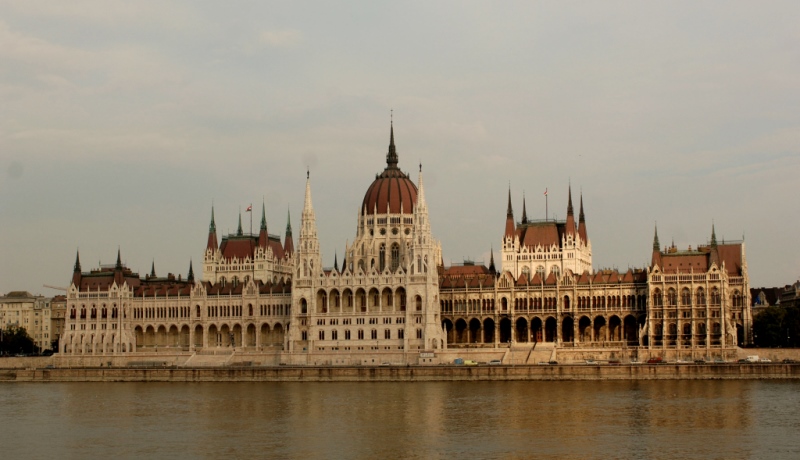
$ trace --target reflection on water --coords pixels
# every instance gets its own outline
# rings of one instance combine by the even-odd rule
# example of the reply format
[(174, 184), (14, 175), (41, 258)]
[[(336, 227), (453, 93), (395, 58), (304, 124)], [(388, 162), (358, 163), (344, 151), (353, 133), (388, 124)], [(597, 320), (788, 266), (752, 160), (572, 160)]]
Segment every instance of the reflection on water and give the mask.
[(755, 381), (636, 381), (620, 382), (242, 383), (3, 384), (0, 388), (0, 407), (3, 411), (0, 450), (5, 458), (169, 457), (242, 458), (585, 458), (798, 458), (800, 454), (800, 383)]

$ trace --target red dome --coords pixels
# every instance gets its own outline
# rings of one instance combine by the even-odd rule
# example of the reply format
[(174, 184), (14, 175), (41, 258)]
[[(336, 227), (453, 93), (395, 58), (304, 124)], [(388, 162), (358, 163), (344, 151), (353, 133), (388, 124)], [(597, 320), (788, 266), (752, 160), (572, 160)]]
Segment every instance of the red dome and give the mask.
[(395, 145), (394, 146), (393, 125), (390, 129), (390, 143), (387, 155), (387, 167), (375, 180), (368, 189), (363, 200), (361, 210), (370, 215), (375, 214), (412, 214), (417, 198), (417, 187), (398, 167), (398, 158)]
[(398, 169), (391, 169), (387, 168), (371, 185), (366, 192), (362, 205), (362, 211), (366, 206), (366, 214), (400, 214), (402, 209), (402, 213), (407, 214), (412, 214), (414, 206), (417, 200), (417, 187), (403, 172)]

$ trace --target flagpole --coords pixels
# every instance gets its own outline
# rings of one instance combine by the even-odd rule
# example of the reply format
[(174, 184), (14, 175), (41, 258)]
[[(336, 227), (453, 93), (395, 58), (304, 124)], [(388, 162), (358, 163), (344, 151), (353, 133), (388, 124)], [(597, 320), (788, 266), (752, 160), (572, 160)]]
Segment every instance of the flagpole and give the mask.
[(546, 190), (544, 194), (546, 199), (546, 212), (545, 221), (548, 221), (549, 217), (548, 202), (548, 198), (547, 187)]
[(252, 226), (252, 214), (253, 216), (252, 207), (252, 203), (250, 203), (250, 208), (249, 206), (250, 212), (250, 232), (251, 236), (253, 235)]

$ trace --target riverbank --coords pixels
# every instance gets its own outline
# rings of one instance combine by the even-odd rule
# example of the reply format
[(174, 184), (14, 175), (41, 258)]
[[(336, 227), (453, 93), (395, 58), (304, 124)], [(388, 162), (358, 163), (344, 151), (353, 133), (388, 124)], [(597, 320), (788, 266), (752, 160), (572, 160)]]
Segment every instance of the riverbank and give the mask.
[(122, 368), (37, 368), (0, 370), (0, 382), (351, 382), (498, 381), (649, 380), (711, 380), (800, 379), (800, 364), (678, 364), (586, 365), (474, 366), (351, 366), (347, 367), (327, 366), (295, 366), (200, 368), (179, 368), (175, 367), (147, 368), (126, 367)]

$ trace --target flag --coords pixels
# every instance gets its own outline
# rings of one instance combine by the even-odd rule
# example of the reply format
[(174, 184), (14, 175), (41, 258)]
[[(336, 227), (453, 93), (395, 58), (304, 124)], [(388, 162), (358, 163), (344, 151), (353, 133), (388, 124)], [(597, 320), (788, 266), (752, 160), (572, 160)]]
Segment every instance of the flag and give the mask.
[(252, 205), (249, 205), (246, 210), (245, 212), (252, 212)]
[(546, 189), (544, 193), (545, 196), (547, 196), (548, 192), (546, 187)]

